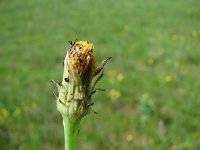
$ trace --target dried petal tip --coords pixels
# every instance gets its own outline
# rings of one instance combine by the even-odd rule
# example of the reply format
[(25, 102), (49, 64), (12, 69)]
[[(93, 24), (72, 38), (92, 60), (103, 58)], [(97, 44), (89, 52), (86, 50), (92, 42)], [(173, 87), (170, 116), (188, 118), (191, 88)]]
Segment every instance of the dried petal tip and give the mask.
[(95, 57), (94, 59), (93, 52), (94, 48), (93, 44), (88, 42), (89, 41), (75, 41), (75, 42), (70, 49), (69, 52), (68, 62), (69, 66), (69, 74), (73, 74), (77, 75), (81, 78), (86, 77), (84, 76), (89, 76), (91, 79), (91, 77), (94, 73), (95, 61)]

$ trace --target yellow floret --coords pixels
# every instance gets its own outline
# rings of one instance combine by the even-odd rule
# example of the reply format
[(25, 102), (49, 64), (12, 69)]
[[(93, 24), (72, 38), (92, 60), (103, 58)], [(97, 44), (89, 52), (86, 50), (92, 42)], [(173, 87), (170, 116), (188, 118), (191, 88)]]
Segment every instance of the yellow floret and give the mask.
[(90, 43), (87, 41), (76, 41), (74, 45), (71, 47), (69, 57), (69, 70), (70, 74), (72, 72), (76, 73), (81, 76), (85, 73), (86, 69), (89, 69), (91, 74), (93, 74), (94, 73), (95, 61), (93, 54), (94, 47), (92, 43)]
[(93, 51), (94, 47), (93, 44), (88, 42), (89, 41), (78, 41), (75, 43), (79, 46), (81, 46), (86, 50), (92, 49)]

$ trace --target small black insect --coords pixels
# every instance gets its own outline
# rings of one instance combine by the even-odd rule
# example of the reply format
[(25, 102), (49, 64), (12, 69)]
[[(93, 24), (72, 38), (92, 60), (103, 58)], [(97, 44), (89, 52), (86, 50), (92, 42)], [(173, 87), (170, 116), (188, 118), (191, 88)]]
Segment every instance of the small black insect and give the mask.
[(65, 82), (69, 82), (69, 78), (64, 78)]

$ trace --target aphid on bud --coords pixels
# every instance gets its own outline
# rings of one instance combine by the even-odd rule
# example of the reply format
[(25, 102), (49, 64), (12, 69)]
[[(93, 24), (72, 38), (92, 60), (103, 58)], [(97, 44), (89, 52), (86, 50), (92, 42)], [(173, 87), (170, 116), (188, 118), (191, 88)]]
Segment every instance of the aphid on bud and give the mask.
[(69, 82), (69, 78), (64, 78), (65, 82)]

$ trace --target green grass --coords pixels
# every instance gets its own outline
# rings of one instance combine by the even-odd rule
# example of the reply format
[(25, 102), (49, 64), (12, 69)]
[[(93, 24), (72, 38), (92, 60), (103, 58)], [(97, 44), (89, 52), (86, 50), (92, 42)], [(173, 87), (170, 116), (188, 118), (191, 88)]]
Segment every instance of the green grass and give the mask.
[(51, 94), (51, 90), (54, 89), (50, 83), (50, 79), (62, 79), (62, 63), (66, 50), (69, 46), (67, 41), (76, 39), (91, 41), (95, 46), (95, 53), (97, 64), (109, 56), (114, 57), (107, 66), (104, 79), (99, 83), (99, 87), (105, 87), (111, 89), (104, 93), (99, 93), (94, 96), (95, 104), (93, 108), (98, 114), (91, 114), (82, 120), (78, 147), (82, 150), (130, 150), (134, 149), (139, 150), (196, 150), (200, 149), (200, 124), (199, 120), (200, 112), (200, 81), (199, 77), (200, 73), (200, 21), (200, 0), (173, 0), (168, 1), (160, 0), (136, 1), (128, 0), (121, 1), (109, 0), (83, 0), (77, 0), (73, 1), (65, 0), (50, 1), (44, 0), (0, 0), (0, 7), (0, 95), (0, 150), (7, 150), (60, 150), (64, 149), (63, 130), (61, 116), (57, 111), (55, 99)]

